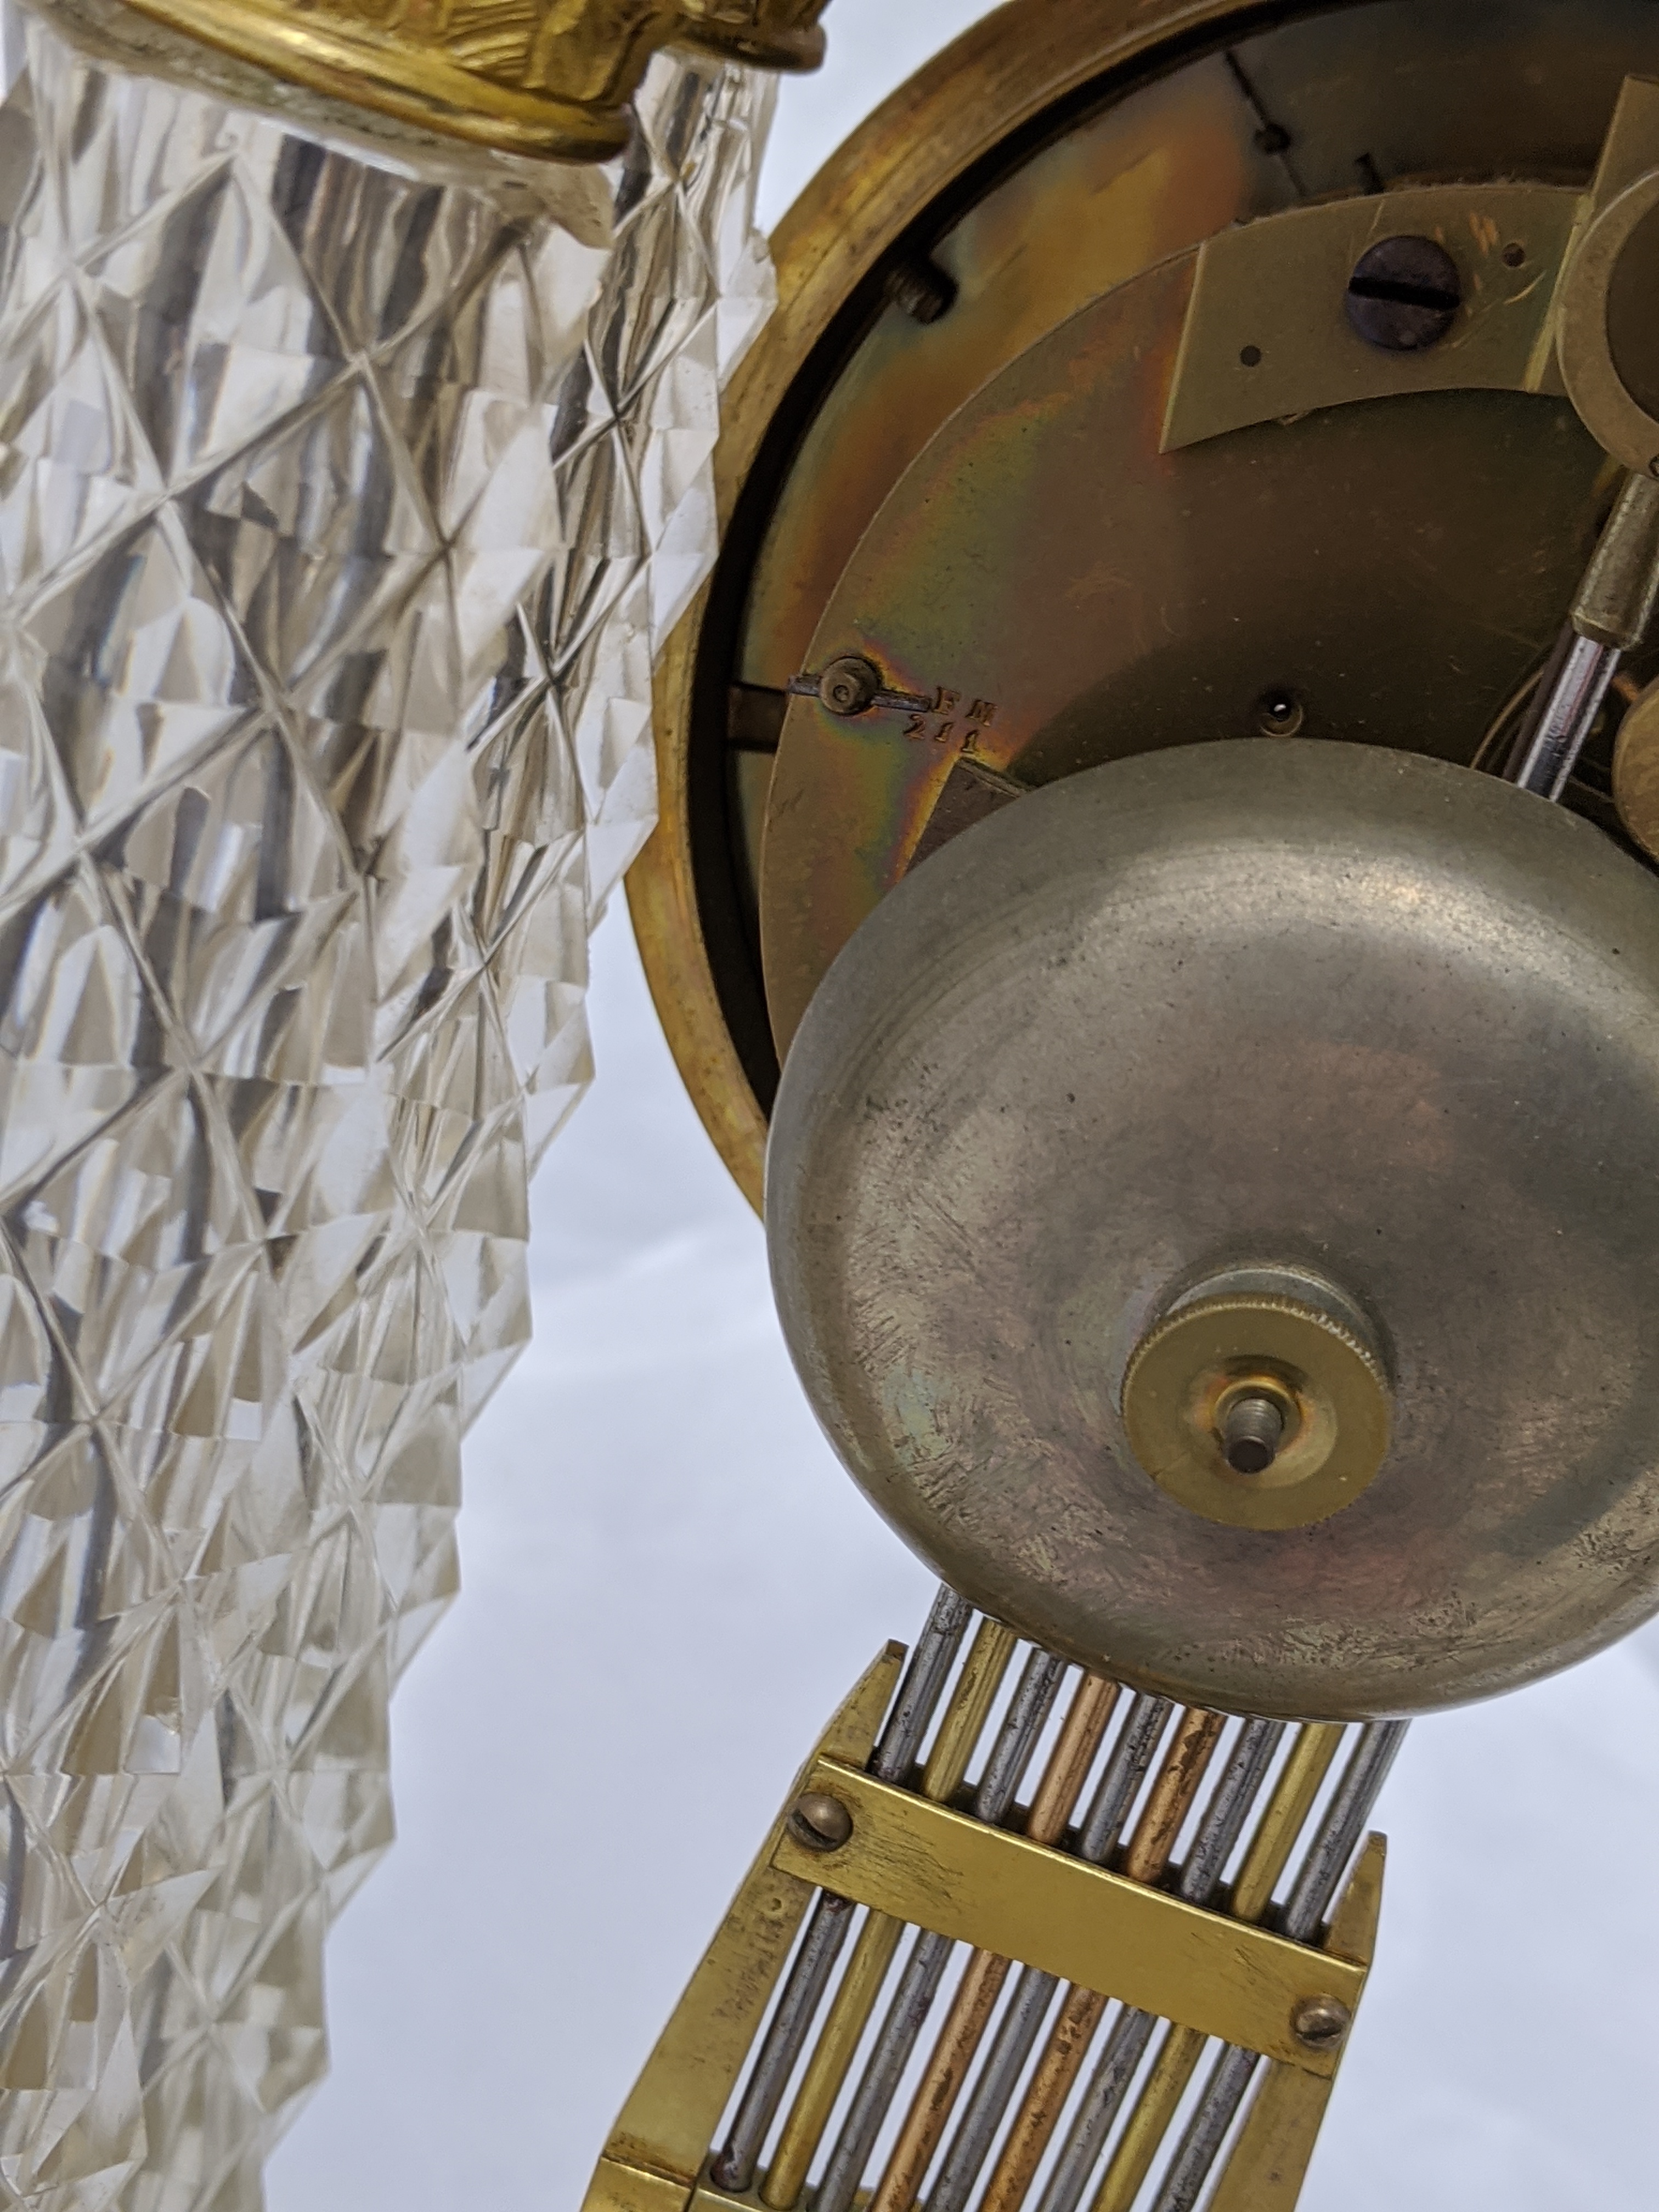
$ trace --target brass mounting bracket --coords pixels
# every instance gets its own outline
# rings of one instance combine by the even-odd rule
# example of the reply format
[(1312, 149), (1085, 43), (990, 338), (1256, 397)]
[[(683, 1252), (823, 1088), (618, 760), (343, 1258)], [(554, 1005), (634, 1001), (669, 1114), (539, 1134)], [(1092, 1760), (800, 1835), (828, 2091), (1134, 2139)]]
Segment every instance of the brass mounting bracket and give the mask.
[(124, 4), (168, 29), (328, 100), (503, 154), (584, 162), (610, 159), (626, 147), (633, 126), (629, 104), (657, 49), (678, 44), (765, 68), (813, 70), (823, 59), (824, 39), (817, 21), (824, 0), (538, 0), (514, 9), (491, 0), (440, 0), (440, 5), (380, 5), (362, 0), (124, 0)]
[[(1176, 452), (1236, 430), (1340, 404), (1413, 392), (1484, 389), (1569, 396), (1594, 436), (1628, 468), (1659, 472), (1659, 420), (1620, 379), (1608, 334), (1608, 294), (1620, 256), (1659, 202), (1659, 82), (1626, 79), (1589, 191), (1544, 184), (1481, 182), (1404, 188), (1287, 210), (1217, 233), (1196, 250), (1192, 290), (1163, 429), (1162, 451)], [(1382, 350), (1356, 334), (1340, 308), (1352, 272), (1369, 247), (1407, 234), (1432, 240), (1449, 255), (1462, 282), (1462, 303), (1443, 341), (1419, 350)]]

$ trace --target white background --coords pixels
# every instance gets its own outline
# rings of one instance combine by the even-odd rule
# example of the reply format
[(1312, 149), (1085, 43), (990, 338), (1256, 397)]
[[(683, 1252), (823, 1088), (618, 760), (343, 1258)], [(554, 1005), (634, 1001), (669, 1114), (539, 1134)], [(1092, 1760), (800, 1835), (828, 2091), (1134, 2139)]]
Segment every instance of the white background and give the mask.
[[(600, 1078), (537, 1182), (532, 1260), (537, 1340), (469, 1440), (462, 1598), (415, 1666), (393, 1710), (400, 1842), (344, 1916), (328, 1953), (334, 2071), (272, 2162), (271, 2212), (574, 2212), (612, 2117), (821, 1721), (889, 1634), (911, 1638), (933, 1586), (839, 1473), (801, 1401), (773, 1320), (761, 1231), (702, 1135), (657, 1030), (620, 902), (596, 941), (592, 1008)], [(1659, 1636), (1655, 1632), (1527, 1696), (1416, 1729), (1383, 1804), (1392, 1849), (1381, 1958), (1305, 2200), (1305, 2212), (1651, 2212), (1659, 1968)], [(764, 182), (769, 225), (858, 118), (982, 9), (969, 0), (836, 0), (826, 72), (785, 87)]]

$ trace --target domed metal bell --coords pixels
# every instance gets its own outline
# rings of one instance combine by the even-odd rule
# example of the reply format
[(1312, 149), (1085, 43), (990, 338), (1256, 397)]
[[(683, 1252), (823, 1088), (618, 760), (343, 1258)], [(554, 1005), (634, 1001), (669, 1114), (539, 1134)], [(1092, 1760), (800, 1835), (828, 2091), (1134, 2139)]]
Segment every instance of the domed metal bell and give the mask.
[(842, 1455), (879, 1507), (942, 1576), (1024, 1633), (1086, 1664), (1189, 1701), (1273, 1715), (1346, 1718), (1430, 1710), (1516, 1686), (1604, 1646), (1659, 1607), (1659, 884), (1587, 823), (1494, 780), (1402, 753), (1294, 742), (1192, 746), (1082, 773), (1024, 799), (930, 859), (862, 925), (811, 1004), (788, 1060), (769, 1152), (769, 1231), (783, 1323), (808, 1393)]

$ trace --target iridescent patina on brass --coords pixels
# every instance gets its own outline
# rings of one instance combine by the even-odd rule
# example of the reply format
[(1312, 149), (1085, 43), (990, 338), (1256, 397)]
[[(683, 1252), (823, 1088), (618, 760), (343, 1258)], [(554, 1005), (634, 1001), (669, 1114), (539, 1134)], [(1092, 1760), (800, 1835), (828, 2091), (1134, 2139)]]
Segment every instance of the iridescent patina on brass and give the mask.
[[(1593, 544), (1605, 459), (1563, 400), (1505, 393), (1427, 392), (1263, 424), (1167, 455), (1157, 451), (1192, 287), (1194, 257), (1187, 254), (1105, 295), (1014, 363), (953, 417), (900, 483), (848, 564), (808, 649), (811, 665), (845, 651), (863, 653), (899, 689), (952, 690), (959, 708), (927, 718), (879, 712), (841, 720), (806, 697), (790, 700), (769, 795), (761, 926), (769, 1004), (781, 1053), (835, 954), (907, 871), (954, 761), (966, 746), (1030, 786), (1047, 785), (1103, 761), (1174, 745), (1258, 735), (1263, 694), (1279, 687), (1297, 700), (1304, 735), (1469, 759), (1491, 714), (1554, 636)], [(974, 702), (993, 702), (994, 717), (975, 721)]]
[[(1532, 180), (1548, 190), (1585, 188), (1627, 71), (1659, 72), (1659, 14), (1641, 0), (1505, 0), (1473, 12), (1437, 3), (1341, 7), (1243, 39), (1233, 51), (1257, 103), (1253, 106), (1219, 51), (1164, 67), (1170, 37), (1247, 17), (1227, 4), (1140, 10), (1114, 0), (1033, 1), (992, 15), (892, 100), (841, 153), (777, 234), (781, 309), (740, 380), (717, 465), (729, 531), (720, 572), (672, 645), (657, 690), (662, 825), (629, 881), (630, 899), (659, 1006), (686, 1079), (726, 1159), (757, 1202), (768, 1103), (775, 1079), (749, 890), (769, 757), (727, 751), (727, 699), (734, 680), (771, 699), (809, 663), (812, 634), (842, 568), (890, 489), (948, 416), (1025, 349), (1110, 289), (1236, 222), (1298, 204), (1443, 179)], [(1575, 490), (1545, 403), (1533, 434), (1563, 499), (1517, 621), (1491, 567), (1514, 551), (1515, 495), (1502, 479), (1533, 463), (1504, 405), (1489, 448), (1456, 458), (1468, 409), (1443, 409), (1373, 558), (1382, 592), (1345, 604), (1391, 664), (1413, 659), (1425, 597), (1410, 588), (1425, 560), (1461, 577), (1486, 665), (1511, 672), (1475, 713), (1484, 731), (1558, 626), (1610, 489), (1582, 474)], [(1351, 531), (1346, 439), (1379, 438), (1365, 481), (1386, 486), (1403, 433), (1383, 402), (1333, 444), (1334, 479), (1313, 490), (1329, 538)], [(925, 325), (883, 302), (880, 284), (901, 240), (924, 247), (959, 288), (951, 312)], [(1437, 475), (1446, 453), (1474, 499), (1496, 479), (1497, 505), (1448, 526)], [(988, 539), (985, 550), (1035, 629), (1063, 618)], [(922, 684), (962, 689), (951, 668), (927, 668)], [(927, 813), (924, 797), (902, 819), (907, 836)], [(1279, 153), (1262, 115), (1292, 141)], [(1472, 700), (1484, 678), (1454, 678)], [(1249, 538), (1240, 568), (1262, 565)]]

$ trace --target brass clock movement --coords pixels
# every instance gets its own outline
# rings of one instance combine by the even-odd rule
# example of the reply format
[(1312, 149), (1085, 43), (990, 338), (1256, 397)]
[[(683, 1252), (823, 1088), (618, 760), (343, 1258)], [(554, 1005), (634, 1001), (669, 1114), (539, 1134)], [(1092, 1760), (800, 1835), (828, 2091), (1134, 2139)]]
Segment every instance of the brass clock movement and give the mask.
[(808, 1398), (848, 1471), (942, 1582), (914, 1655), (879, 1661), (810, 1761), (600, 2160), (589, 2209), (1260, 2212), (1295, 2203), (1372, 1954), (1383, 1858), (1370, 1813), (1410, 1719), (1524, 1686), (1613, 1642), (1659, 1607), (1659, 11), (1640, 1), (1056, 8), (1016, 0), (891, 99), (820, 176), (778, 232), (779, 312), (738, 375), (717, 462), (723, 550), (659, 673), (660, 824), (629, 884), (659, 1012), (710, 1134), (765, 1217), (782, 1325)]

